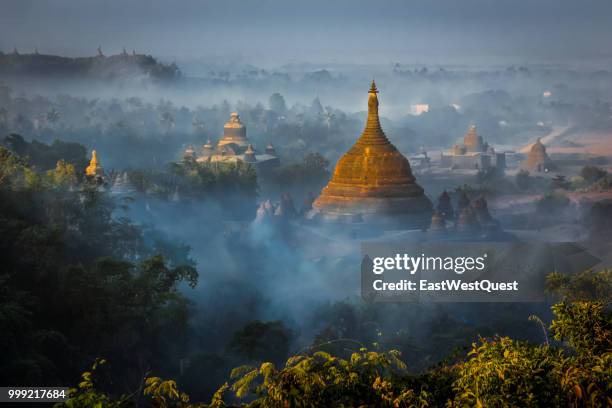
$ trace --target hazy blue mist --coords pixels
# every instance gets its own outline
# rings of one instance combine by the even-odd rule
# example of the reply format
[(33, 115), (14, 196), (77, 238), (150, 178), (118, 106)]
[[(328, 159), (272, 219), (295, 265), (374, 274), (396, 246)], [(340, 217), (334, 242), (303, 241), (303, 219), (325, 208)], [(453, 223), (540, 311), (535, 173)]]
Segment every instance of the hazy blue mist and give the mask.
[(124, 47), (179, 61), (197, 58), (247, 62), (263, 66), (273, 66), (289, 62), (368, 63), (467, 63), (482, 64), (535, 62), (590, 63), (602, 65), (612, 57), (612, 2), (605, 0), (495, 0), (423, 0), (401, 1), (326, 0), (298, 1), (262, 0), (244, 1), (234, 0), (216, 1), (108, 0), (104, 1), (72, 0), (43, 1), (39, 0), (5, 0), (0, 3), (0, 49), (6, 52), (16, 46), (25, 53), (37, 46), (40, 52), (73, 55), (92, 55), (99, 44), (108, 53), (117, 53)]

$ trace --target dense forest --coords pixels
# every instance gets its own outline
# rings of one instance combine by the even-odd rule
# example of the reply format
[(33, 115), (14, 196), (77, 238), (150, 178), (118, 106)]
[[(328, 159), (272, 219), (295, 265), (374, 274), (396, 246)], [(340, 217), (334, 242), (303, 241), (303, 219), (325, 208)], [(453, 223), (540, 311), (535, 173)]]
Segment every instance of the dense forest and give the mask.
[(64, 405), (70, 407), (131, 407), (143, 399), (145, 404), (160, 407), (228, 407), (232, 406), (267, 407), (345, 406), (408, 407), (448, 406), (509, 407), (515, 406), (596, 407), (612, 405), (612, 315), (609, 309), (612, 286), (612, 271), (607, 270), (597, 273), (587, 271), (570, 278), (555, 274), (548, 276), (548, 289), (562, 299), (552, 307), (554, 319), (548, 328), (536, 315), (528, 318), (541, 324), (545, 342), (539, 344), (528, 343), (501, 336), (481, 337), (474, 342), (466, 355), (452, 357), (418, 375), (409, 374), (408, 365), (397, 350), (375, 351), (363, 347), (345, 359), (317, 349), (290, 357), (282, 367), (277, 368), (273, 363), (265, 362), (257, 366), (241, 366), (232, 370), (229, 381), (222, 385), (208, 404), (191, 402), (189, 396), (180, 390), (175, 381), (150, 375), (144, 378), (137, 395), (110, 396), (103, 392), (104, 382), (99, 373), (104, 371), (106, 360), (96, 360), (91, 370), (83, 373), (81, 382), (71, 392), (72, 398)]
[[(339, 302), (319, 309), (315, 314), (320, 329), (308, 347), (295, 351), (291, 346), (295, 333), (281, 321), (251, 321), (237, 327), (219, 351), (192, 353), (192, 338), (214, 333), (194, 326), (194, 305), (187, 295), (199, 282), (201, 276), (187, 246), (171, 240), (150, 226), (139, 225), (117, 215), (127, 203), (112, 196), (95, 181), (83, 176), (87, 150), (79, 144), (57, 141), (53, 143), (27, 142), (15, 134), (3, 141), (10, 149), (0, 148), (1, 248), (3, 259), (0, 323), (4, 351), (0, 360), (4, 383), (74, 385), (67, 407), (177, 406), (270, 406), (603, 406), (611, 403), (612, 365), (612, 315), (610, 311), (611, 271), (586, 271), (571, 278), (553, 274), (548, 279), (549, 292), (559, 300), (552, 307), (552, 318), (527, 314), (528, 308), (489, 307), (500, 321), (479, 326), (467, 325), (442, 312), (435, 314), (425, 337), (428, 344), (420, 344), (406, 332), (389, 333), (370, 325), (394, 309), (366, 303)], [(172, 164), (165, 173), (142, 173), (162, 186), (160, 179), (173, 178), (183, 191), (193, 191), (192, 201), (215, 199), (214, 191), (222, 186), (256, 197), (258, 176), (245, 166), (218, 172), (185, 161)], [(327, 165), (321, 157), (312, 156), (301, 165), (315, 176)], [(267, 260), (258, 255), (259, 248), (241, 247), (251, 267)], [(218, 198), (245, 205), (244, 199), (219, 194)], [(511, 326), (517, 338), (505, 336)], [(586, 169), (584, 176), (589, 177), (596, 170)]]

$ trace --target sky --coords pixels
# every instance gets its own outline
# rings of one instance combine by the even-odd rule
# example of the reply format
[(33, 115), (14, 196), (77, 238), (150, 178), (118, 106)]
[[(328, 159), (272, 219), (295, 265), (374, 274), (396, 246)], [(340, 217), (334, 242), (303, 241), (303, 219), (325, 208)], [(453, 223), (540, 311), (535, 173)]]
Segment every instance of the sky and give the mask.
[(568, 63), (590, 61), (608, 63), (612, 55), (612, 0), (317, 0), (303, 1), (259, 0), (173, 0), (0, 0), (0, 50), (9, 51), (15, 46), (23, 53), (38, 47), (39, 52), (74, 56), (93, 55), (99, 44), (107, 54), (118, 53), (124, 47), (167, 59), (181, 60), (198, 59), (238, 60), (262, 66), (272, 66), (295, 62), (322, 62), (367, 64), (392, 62), (452, 64), (526, 62), (536, 63), (559, 62)]

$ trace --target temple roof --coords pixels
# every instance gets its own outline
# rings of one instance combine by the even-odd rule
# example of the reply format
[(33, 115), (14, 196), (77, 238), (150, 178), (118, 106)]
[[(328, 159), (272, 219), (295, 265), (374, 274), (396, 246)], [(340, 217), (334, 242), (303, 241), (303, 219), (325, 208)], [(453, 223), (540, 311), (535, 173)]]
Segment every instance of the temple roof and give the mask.
[(243, 128), (244, 126), (241, 121), (238, 113), (236, 112), (232, 112), (229, 120), (225, 123), (224, 128)]
[(248, 145), (248, 140), (246, 134), (246, 127), (241, 121), (237, 112), (233, 112), (229, 120), (225, 123), (224, 128), (224, 135), (219, 141), (217, 146), (220, 147), (226, 144), (233, 143), (239, 146), (243, 147)]

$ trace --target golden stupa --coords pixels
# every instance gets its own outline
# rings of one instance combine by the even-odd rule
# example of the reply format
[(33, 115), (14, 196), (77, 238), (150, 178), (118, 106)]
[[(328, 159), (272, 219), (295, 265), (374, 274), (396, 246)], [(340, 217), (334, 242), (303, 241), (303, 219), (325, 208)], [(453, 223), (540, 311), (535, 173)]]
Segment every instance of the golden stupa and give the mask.
[(103, 169), (98, 160), (96, 150), (92, 150), (92, 155), (89, 166), (86, 169), (86, 175), (89, 176), (93, 177), (98, 176), (102, 176), (103, 174)]
[(365, 129), (355, 144), (341, 157), (336, 166), (331, 180), (314, 202), (310, 217), (329, 221), (352, 222), (390, 222), (395, 226), (427, 226), (431, 219), (432, 205), (422, 189), (416, 182), (408, 161), (386, 137), (381, 127), (378, 112), (378, 91), (373, 80), (368, 98), (368, 114)]
[(541, 172), (546, 171), (552, 167), (551, 160), (548, 155), (545, 147), (541, 142), (539, 137), (536, 142), (532, 146), (529, 153), (527, 158), (522, 164), (522, 168), (529, 170)]

